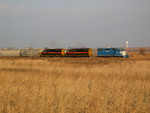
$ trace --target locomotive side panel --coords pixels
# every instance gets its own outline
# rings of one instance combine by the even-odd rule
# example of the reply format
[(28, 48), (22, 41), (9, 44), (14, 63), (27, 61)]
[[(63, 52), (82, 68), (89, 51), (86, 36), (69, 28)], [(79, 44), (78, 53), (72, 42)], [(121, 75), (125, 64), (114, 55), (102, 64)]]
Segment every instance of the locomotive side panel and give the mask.
[(92, 55), (92, 53), (90, 48), (74, 48), (72, 49), (67, 49), (65, 53), (65, 56), (70, 57), (68, 56), (73, 57), (88, 57)]
[(64, 49), (44, 49), (41, 54), (40, 56), (43, 57), (53, 57), (64, 56)]
[(108, 57), (115, 56), (116, 50), (111, 48), (98, 48), (97, 51), (97, 56)]

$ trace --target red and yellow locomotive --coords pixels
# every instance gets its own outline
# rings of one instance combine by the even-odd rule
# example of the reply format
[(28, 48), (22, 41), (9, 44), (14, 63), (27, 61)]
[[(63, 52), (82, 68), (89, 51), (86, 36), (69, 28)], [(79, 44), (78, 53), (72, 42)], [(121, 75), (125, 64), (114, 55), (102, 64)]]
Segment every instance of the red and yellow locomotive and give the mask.
[(92, 56), (92, 52), (91, 48), (73, 48), (71, 49), (67, 49), (65, 52), (65, 56), (70, 57), (88, 57)]
[(65, 54), (64, 49), (44, 49), (41, 53), (41, 55), (39, 56), (44, 57), (59, 57), (64, 56), (64, 52)]

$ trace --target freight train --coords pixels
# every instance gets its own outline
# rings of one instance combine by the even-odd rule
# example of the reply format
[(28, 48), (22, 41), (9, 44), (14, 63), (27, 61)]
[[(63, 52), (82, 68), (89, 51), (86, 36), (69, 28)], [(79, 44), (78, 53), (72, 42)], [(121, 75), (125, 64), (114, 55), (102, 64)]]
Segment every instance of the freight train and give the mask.
[(3, 57), (39, 57), (41, 53), (43, 50), (44, 49), (0, 49), (0, 56)]
[(98, 48), (94, 49), (90, 48), (70, 48), (66, 49), (62, 48), (48, 49), (48, 48), (46, 49), (22, 49), (10, 50), (4, 49), (6, 50), (1, 49), (0, 52), (0, 56), (4, 56), (8, 57), (6, 56), (15, 57), (119, 57), (128, 58), (129, 56), (123, 48)]

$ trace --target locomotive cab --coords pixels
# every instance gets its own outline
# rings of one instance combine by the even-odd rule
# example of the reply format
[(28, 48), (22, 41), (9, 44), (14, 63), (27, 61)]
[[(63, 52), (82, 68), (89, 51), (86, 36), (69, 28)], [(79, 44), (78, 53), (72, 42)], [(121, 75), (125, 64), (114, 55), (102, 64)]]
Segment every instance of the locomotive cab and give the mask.
[(129, 56), (125, 50), (123, 48), (122, 50), (121, 48), (120, 53), (122, 56), (122, 57), (127, 58), (129, 58)]

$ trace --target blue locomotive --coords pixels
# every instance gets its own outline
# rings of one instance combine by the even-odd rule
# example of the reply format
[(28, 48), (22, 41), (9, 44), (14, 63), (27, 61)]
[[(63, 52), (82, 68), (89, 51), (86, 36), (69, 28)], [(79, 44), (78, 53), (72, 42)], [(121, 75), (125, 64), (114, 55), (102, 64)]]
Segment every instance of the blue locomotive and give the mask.
[(129, 56), (123, 48), (98, 48), (97, 51), (97, 57), (119, 57), (128, 58)]

